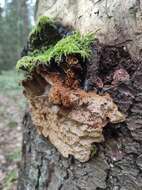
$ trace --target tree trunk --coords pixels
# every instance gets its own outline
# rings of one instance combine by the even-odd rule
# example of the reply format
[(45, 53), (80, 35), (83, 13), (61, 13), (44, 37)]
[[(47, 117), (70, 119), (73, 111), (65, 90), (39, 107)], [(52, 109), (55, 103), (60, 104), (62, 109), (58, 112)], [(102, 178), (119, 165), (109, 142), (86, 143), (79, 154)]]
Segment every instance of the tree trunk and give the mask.
[[(92, 151), (90, 160), (83, 163), (74, 158), (77, 155), (71, 155), (67, 158), (63, 157), (61, 153), (51, 143), (52, 141), (51, 136), (48, 140), (37, 132), (37, 127), (32, 123), (30, 111), (25, 114), (23, 121), (23, 136), (22, 159), (19, 175), (18, 190), (98, 190), (142, 190), (142, 106), (142, 65), (140, 61), (133, 61), (130, 55), (134, 55), (130, 48), (129, 53), (121, 43), (118, 46), (110, 44), (109, 46), (110, 41), (108, 40), (106, 45), (97, 45), (95, 50), (97, 53), (92, 59), (92, 63), (87, 68), (87, 73), (85, 81), (85, 86), (87, 81), (95, 81), (97, 79), (94, 76), (98, 75), (105, 85), (109, 83), (114, 84), (118, 82), (121, 82), (116, 85), (110, 85), (108, 89), (104, 88), (99, 94), (106, 92), (110, 94), (120, 111), (126, 115), (126, 119), (124, 122), (117, 124), (108, 123), (103, 129), (103, 134), (105, 141), (100, 143), (95, 144), (95, 153)], [(43, 14), (42, 11), (49, 15), (55, 16), (55, 8), (61, 0), (51, 1), (52, 7), (48, 6), (46, 8), (47, 1), (43, 0), (39, 0), (38, 9), (38, 15)], [(66, 23), (65, 10), (60, 16), (61, 10), (56, 9), (57, 18)], [(71, 3), (71, 1), (66, 1), (69, 12), (73, 9), (69, 6), (68, 8), (67, 4)], [(73, 16), (78, 15), (78, 12), (72, 12)], [(74, 17), (68, 22), (72, 25)], [(89, 2), (94, 2), (93, 1), (85, 1), (87, 7)], [(78, 19), (74, 27), (77, 28), (78, 24)], [(138, 41), (134, 39), (136, 47)], [(84, 26), (84, 30), (87, 31), (87, 26)], [(139, 50), (138, 53), (137, 58), (140, 58)], [(96, 1), (95, 5), (102, 1)], [(120, 37), (117, 42), (121, 42)], [(83, 25), (81, 25), (81, 29), (83, 30)], [(121, 13), (120, 9), (117, 14)], [(94, 30), (93, 25), (91, 30)], [(112, 34), (115, 36), (116, 32)], [(91, 27), (91, 21), (89, 23)]]
[(71, 26), (82, 33), (91, 32), (95, 32), (97, 37), (102, 43), (112, 45), (121, 44), (125, 45), (128, 49), (131, 55), (136, 58), (142, 58), (142, 16), (142, 1), (140, 0), (81, 0), (49, 0), (51, 1), (45, 0), (37, 0), (36, 12), (37, 17), (44, 15), (55, 18), (60, 21), (65, 25)]

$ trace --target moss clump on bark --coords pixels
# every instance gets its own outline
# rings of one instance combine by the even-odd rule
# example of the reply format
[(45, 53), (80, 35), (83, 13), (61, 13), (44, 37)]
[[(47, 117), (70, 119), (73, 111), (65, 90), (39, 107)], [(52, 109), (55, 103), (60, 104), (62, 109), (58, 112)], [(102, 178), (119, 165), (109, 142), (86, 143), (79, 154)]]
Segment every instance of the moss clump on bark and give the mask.
[(66, 55), (75, 54), (79, 54), (83, 59), (88, 58), (91, 54), (91, 50), (90, 46), (93, 41), (94, 41), (94, 35), (89, 33), (85, 35), (81, 35), (80, 33), (75, 33), (75, 34), (68, 36), (65, 38), (64, 38), (61, 40), (55, 45), (51, 54), (52, 58), (53, 56), (57, 62), (61, 60), (62, 55)]
[(33, 29), (29, 35), (29, 38), (30, 50), (39, 49), (43, 48), (48, 46), (48, 48), (51, 44), (55, 44), (60, 38), (61, 40), (61, 35), (59, 33), (55, 22), (54, 19), (48, 18), (50, 17), (43, 16), (41, 17), (40, 17), (36, 25)]
[(20, 59), (17, 63), (16, 68), (18, 71), (20, 69), (28, 71), (27, 70), (30, 72), (33, 70), (34, 66), (33, 62), (34, 64), (35, 62), (35, 58), (31, 56), (24, 56), (24, 57)]
[(53, 46), (52, 46), (46, 50), (40, 52), (35, 54), (31, 54), (30, 56), (26, 56), (19, 60), (16, 67), (18, 71), (20, 69), (30, 72), (36, 67), (40, 64), (50, 64), (51, 60), (55, 60), (59, 65), (63, 56), (72, 55), (72, 54), (75, 55), (75, 54), (79, 55), (84, 59), (89, 58), (91, 54), (91, 44), (93, 43), (94, 39), (94, 35), (89, 33), (85, 35), (81, 35), (80, 33), (75, 33), (71, 35), (64, 38), (60, 40)]

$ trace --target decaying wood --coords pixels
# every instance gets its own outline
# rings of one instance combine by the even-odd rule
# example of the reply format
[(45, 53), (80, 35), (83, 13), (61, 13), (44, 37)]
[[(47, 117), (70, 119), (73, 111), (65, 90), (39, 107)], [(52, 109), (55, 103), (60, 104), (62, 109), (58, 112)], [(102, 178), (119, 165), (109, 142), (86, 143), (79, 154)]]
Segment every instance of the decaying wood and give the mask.
[[(105, 141), (100, 144), (97, 144), (97, 152), (87, 163), (81, 163), (71, 156), (68, 159), (63, 157), (58, 151), (44, 136), (38, 134), (36, 128), (38, 127), (33, 125), (29, 113), (25, 115), (23, 122), (24, 137), (23, 140), (23, 158), (21, 166), (18, 190), (47, 190), (45, 189), (54, 190), (67, 190), (65, 189), (74, 190), (78, 189), (91, 190), (141, 190), (142, 186), (142, 117), (141, 111), (142, 105), (142, 68), (141, 63), (134, 62), (129, 55), (123, 48), (107, 47), (102, 47), (102, 49), (97, 52), (99, 57), (97, 59), (99, 63), (96, 69), (98, 78), (100, 78), (104, 87), (96, 86), (96, 77), (93, 79), (93, 66), (96, 67), (96, 64), (92, 64), (88, 65), (86, 78), (84, 84), (88, 81), (87, 90), (91, 88), (100, 93), (99, 97), (103, 98), (102, 94), (109, 93), (118, 107), (126, 116), (125, 122), (118, 124), (113, 124), (109, 122), (105, 128), (103, 128), (103, 134)], [(45, 79), (43, 74), (42, 79), (51, 84), (45, 91), (39, 92), (33, 101), (32, 109), (37, 106), (38, 110), (42, 103), (37, 104), (37, 102), (44, 102), (46, 114), (50, 106), (55, 115), (59, 111), (60, 103), (52, 107), (50, 102), (47, 103), (47, 96), (52, 85), (54, 86), (53, 80)], [(46, 137), (48, 134), (48, 130), (43, 131), (43, 126), (47, 126), (47, 122), (46, 117), (49, 117), (54, 124), (55, 118), (50, 118), (50, 114), (47, 116), (38, 112), (35, 119), (35, 124), (38, 116), (43, 115), (38, 121), (46, 121), (39, 129), (40, 133), (45, 133)], [(66, 111), (63, 110), (60, 114), (60, 119), (68, 117), (68, 107)], [(33, 97), (33, 93), (26, 94), (26, 96)], [(84, 93), (90, 94), (93, 92), (89, 91)], [(84, 160), (88, 159), (83, 154)], [(78, 128), (69, 128), (73, 130), (73, 129), (77, 130)], [(98, 52), (104, 52), (100, 55)], [(63, 88), (67, 88), (64, 84)], [(70, 92), (74, 92), (73, 88)], [(76, 113), (74, 117), (78, 117)], [(42, 123), (38, 123), (39, 127)], [(59, 140), (53, 138), (54, 141)], [(91, 130), (94, 130), (93, 125)], [(61, 129), (64, 131), (65, 127)], [(102, 71), (105, 66), (104, 72)], [(51, 97), (51, 103), (53, 100)], [(78, 105), (82, 109), (79, 103)], [(55, 133), (57, 135), (59, 131)]]
[[(124, 115), (119, 112), (117, 107), (114, 103), (112, 99), (109, 94), (103, 95), (98, 95), (94, 92), (86, 92), (79, 88), (77, 89), (66, 87), (60, 77), (58, 73), (53, 73), (49, 74), (44, 74), (47, 82), (46, 90), (49, 83), (52, 86), (47, 88), (50, 90), (40, 96), (29, 96), (27, 95), (30, 105), (32, 116), (33, 121), (36, 126), (38, 126), (39, 131), (43, 136), (48, 137), (52, 144), (55, 145), (59, 152), (61, 152), (63, 156), (67, 157), (72, 154), (74, 157), (82, 162), (88, 161), (90, 157), (91, 151), (91, 147), (92, 143), (96, 142), (100, 142), (104, 141), (102, 131), (109, 121), (113, 123), (119, 123), (124, 121), (125, 119)], [(28, 95), (29, 90), (26, 88)]]
[[(47, 65), (40, 65), (34, 70), (32, 75), (30, 79), (24, 80), (22, 83), (25, 89), (24, 90), (26, 96), (29, 102), (33, 122), (38, 128), (40, 133), (49, 139), (52, 143), (64, 157), (69, 157), (69, 154), (73, 156), (81, 162), (85, 162), (89, 160), (91, 153), (91, 148), (93, 143), (98, 143), (104, 141), (103, 134), (103, 129), (109, 122), (114, 123), (120, 123), (125, 121), (125, 116), (118, 109), (117, 105), (113, 101), (113, 100), (108, 93), (101, 94), (97, 94), (95, 90), (92, 90), (88, 92), (81, 88), (82, 74), (84, 69), (82, 65), (86, 65), (90, 63), (90, 59), (87, 63), (80, 58), (76, 55), (70, 55), (66, 56), (65, 60), (59, 64), (58, 62), (56, 71), (54, 71), (57, 63), (46, 66)], [(91, 72), (94, 77), (91, 82), (92, 87), (95, 83), (97, 88), (101, 88), (105, 85), (105, 81), (103, 81), (99, 75), (100, 62), (100, 52), (94, 52), (93, 55), (91, 64), (96, 68), (96, 73), (92, 70), (88, 69), (87, 73)], [(112, 83), (110, 86), (117, 85), (118, 82), (123, 82), (129, 80), (129, 75), (125, 69), (120, 69), (113, 72)], [(87, 81), (92, 77), (87, 75), (86, 75)], [(94, 46), (91, 48), (94, 49)]]

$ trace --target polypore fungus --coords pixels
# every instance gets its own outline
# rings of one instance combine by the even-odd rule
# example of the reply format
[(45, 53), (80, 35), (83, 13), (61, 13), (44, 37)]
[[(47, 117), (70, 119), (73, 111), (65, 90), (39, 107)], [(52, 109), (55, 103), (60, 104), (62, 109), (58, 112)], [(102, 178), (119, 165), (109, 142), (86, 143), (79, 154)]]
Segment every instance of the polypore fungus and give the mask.
[[(49, 73), (43, 74), (42, 72), (42, 76), (47, 83), (46, 84), (44, 93), (38, 96), (33, 93), (29, 93), (29, 89), (25, 85), (26, 95), (29, 101), (30, 106), (33, 120), (34, 124), (38, 127), (38, 131), (44, 136), (49, 138), (51, 142), (58, 150), (64, 157), (68, 157), (69, 155), (73, 155), (77, 159), (82, 162), (89, 160), (91, 151), (91, 147), (92, 143), (96, 142), (96, 143), (104, 141), (103, 133), (102, 132), (104, 128), (108, 122), (117, 123), (124, 121), (125, 118), (124, 115), (119, 112), (117, 107), (114, 103), (111, 97), (107, 94), (101, 96), (96, 94), (95, 92), (86, 92), (80, 89), (79, 87), (75, 89), (67, 86), (58, 73)], [(27, 86), (29, 82), (27, 80)]]
[(39, 55), (23, 58), (18, 63), (17, 68), (27, 70), (31, 75), (26, 75), (26, 79), (22, 82), (24, 89), (24, 93), (28, 100), (31, 109), (32, 119), (40, 134), (48, 138), (51, 142), (65, 158), (72, 154), (77, 159), (82, 162), (88, 161), (90, 157), (92, 143), (98, 143), (104, 141), (103, 132), (102, 134), (103, 129), (107, 124), (108, 122), (117, 123), (124, 121), (125, 119), (124, 115), (118, 111), (117, 105), (113, 101), (109, 94), (99, 95), (94, 91), (87, 92), (82, 89), (82, 82), (84, 79), (86, 60), (90, 53), (90, 49), (89, 47), (92, 41), (89, 35), (85, 37), (78, 34), (74, 34), (61, 40), (51, 49), (39, 54)]

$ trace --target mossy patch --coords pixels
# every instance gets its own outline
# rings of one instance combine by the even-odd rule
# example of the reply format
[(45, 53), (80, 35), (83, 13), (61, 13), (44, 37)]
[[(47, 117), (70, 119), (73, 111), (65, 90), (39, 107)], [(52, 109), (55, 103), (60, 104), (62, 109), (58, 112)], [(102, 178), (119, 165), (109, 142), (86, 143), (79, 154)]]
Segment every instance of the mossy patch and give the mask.
[(7, 175), (4, 180), (4, 186), (3, 190), (10, 190), (14, 181), (16, 181), (17, 177), (17, 172), (15, 170), (11, 170), (13, 171), (10, 171)]
[(41, 32), (42, 28), (47, 24), (51, 25), (55, 27), (54, 23), (54, 19), (50, 18), (46, 16), (43, 16), (39, 17), (39, 18), (36, 25), (31, 32), (29, 36), (30, 38), (31, 35), (36, 33), (36, 34)]
[(84, 60), (90, 56), (91, 56), (91, 43), (93, 43), (94, 39), (94, 35), (89, 33), (85, 35), (81, 35), (80, 33), (75, 33), (71, 35), (64, 38), (60, 40), (53, 46), (48, 49), (38, 53), (32, 54), (30, 56), (26, 56), (19, 60), (16, 67), (18, 71), (20, 69), (30, 72), (38, 65), (41, 64), (47, 64), (47, 65), (51, 63), (51, 60), (55, 60), (58, 63), (60, 63), (62, 56), (65, 56), (73, 54), (79, 54)]
[(61, 40), (54, 46), (53, 51), (50, 52), (50, 56), (51, 58), (55, 58), (55, 62), (56, 60), (57, 62), (61, 60), (62, 55), (66, 55), (75, 54), (80, 54), (83, 59), (88, 58), (91, 54), (91, 50), (90, 46), (93, 41), (94, 41), (94, 37), (93, 34), (89, 33), (85, 35), (81, 35), (80, 33), (73, 33), (75, 34), (66, 37)]
[(17, 63), (16, 68), (17, 70), (21, 69), (24, 70), (28, 70), (30, 72), (33, 70), (35, 62), (35, 58), (31, 56), (24, 56), (24, 57), (20, 59)]
[(52, 19), (46, 16), (41, 16), (43, 17), (40, 17), (36, 25), (33, 29), (29, 35), (29, 39), (30, 49), (32, 50), (36, 49), (40, 49), (42, 47), (48, 47), (52, 44), (55, 44), (60, 38), (61, 40), (61, 35), (59, 34), (58, 29), (55, 23), (54, 19)]
[(97, 153), (97, 148), (95, 144), (92, 144), (91, 149), (91, 153), (90, 157), (93, 158)]
[(8, 155), (7, 158), (9, 161), (14, 161), (15, 162), (20, 161), (21, 157), (21, 149), (17, 148), (16, 150)]

